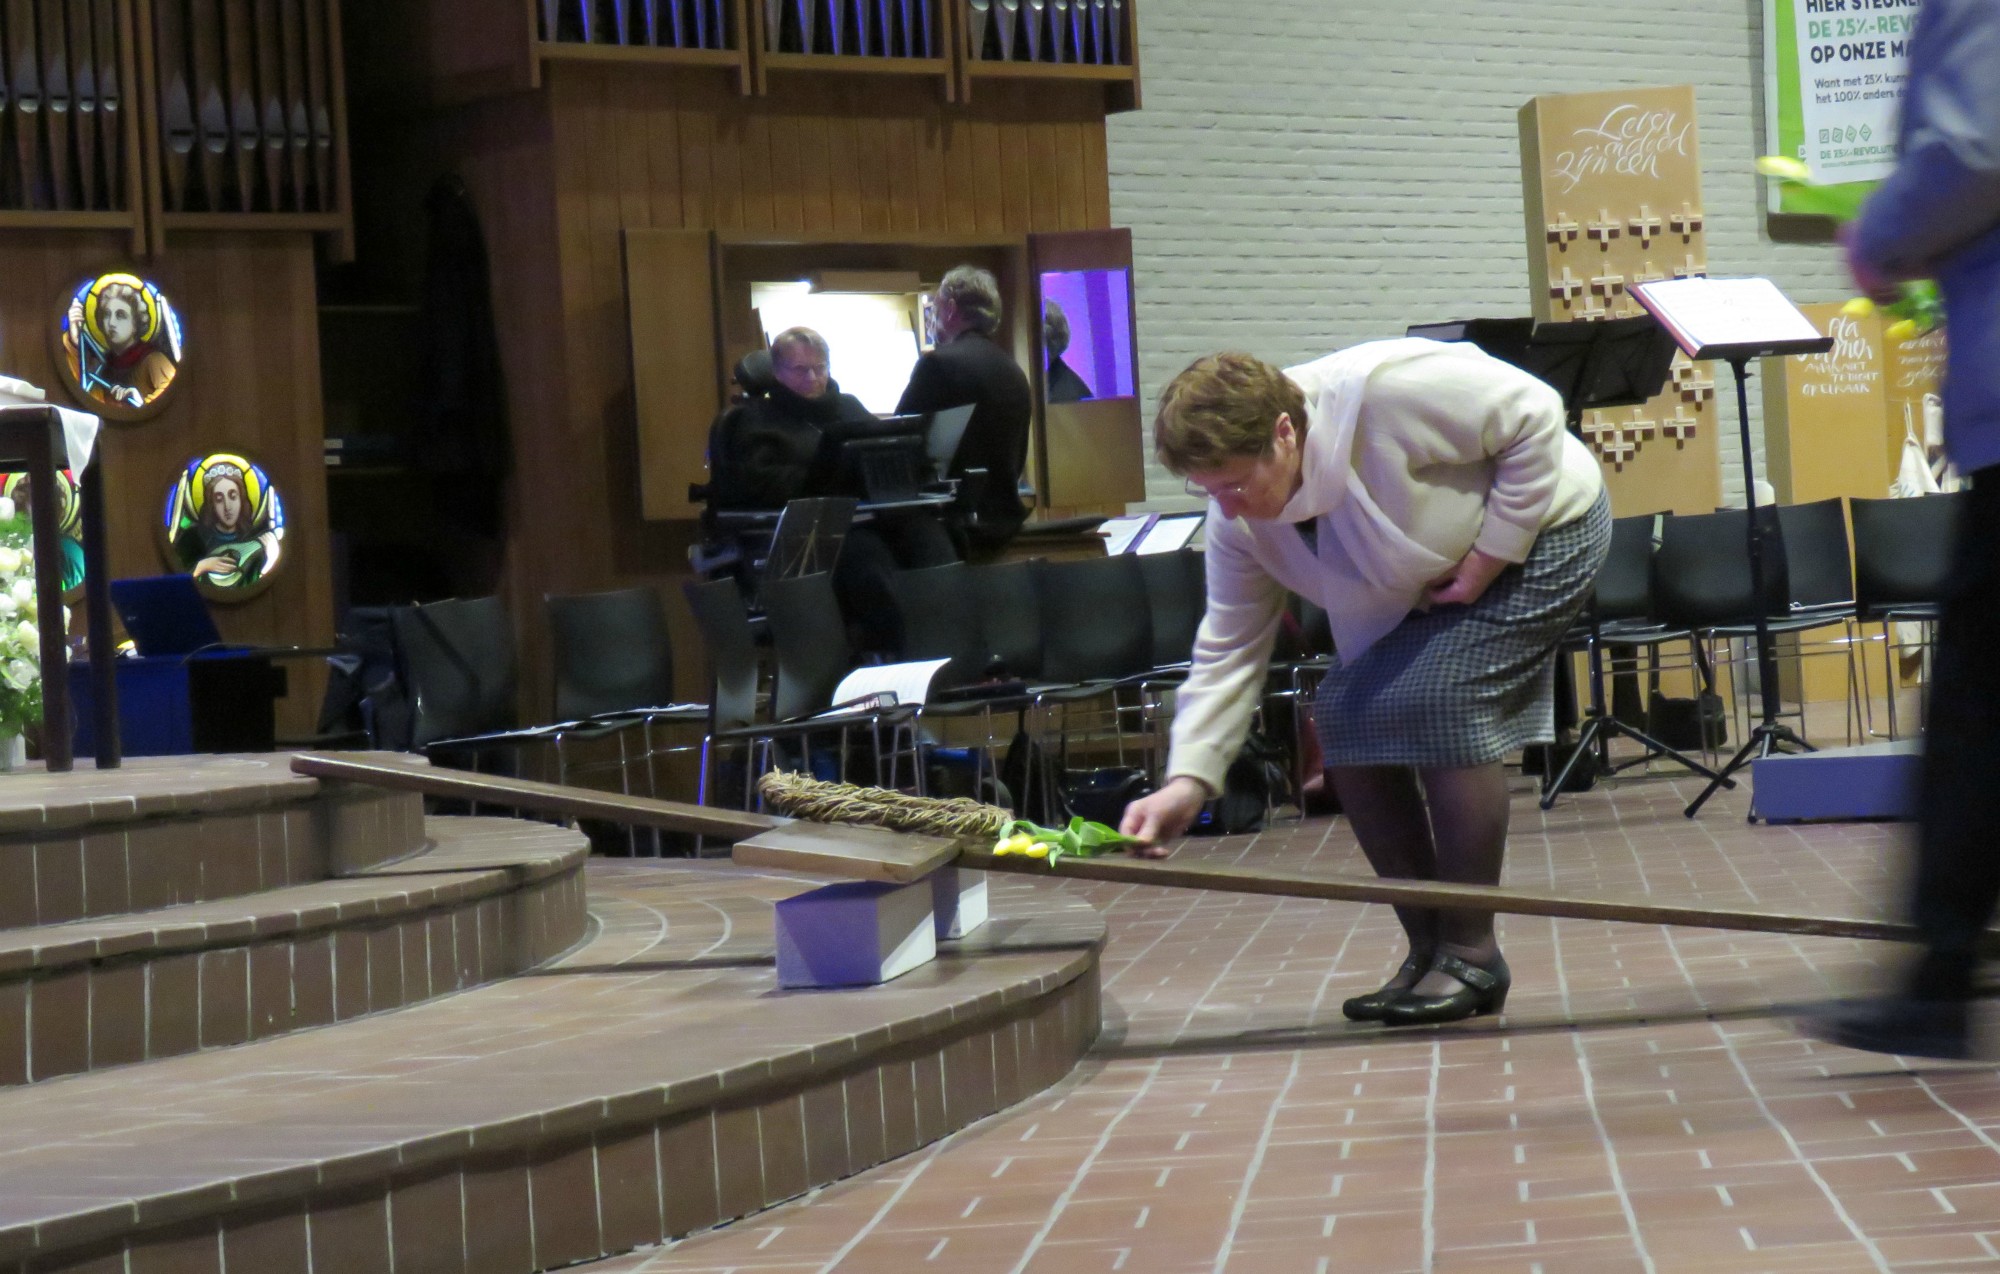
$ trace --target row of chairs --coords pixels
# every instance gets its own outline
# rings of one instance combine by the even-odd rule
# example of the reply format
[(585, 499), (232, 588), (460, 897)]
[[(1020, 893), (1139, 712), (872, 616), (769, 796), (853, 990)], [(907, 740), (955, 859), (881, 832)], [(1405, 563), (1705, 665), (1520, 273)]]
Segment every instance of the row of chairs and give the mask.
[(714, 682), (711, 731), (704, 741), (700, 800), (710, 799), (717, 747), (745, 750), (744, 789), (788, 747), (803, 755), (815, 736), (838, 736), (832, 754), (845, 764), (855, 732), (865, 732), (878, 782), (924, 790), (948, 722), (976, 719), (981, 734), (968, 750), (974, 791), (985, 792), (1000, 715), (1062, 754), (1078, 739), (1075, 712), (1091, 704), (1112, 720), (1121, 755), (1132, 715), (1147, 716), (1148, 692), (1171, 681), (1188, 660), (1204, 604), (1201, 557), (1184, 553), (1057, 562), (1021, 561), (976, 566), (960, 563), (896, 573), (891, 586), (905, 634), (903, 660), (948, 660), (933, 687), (958, 694), (921, 706), (827, 716), (837, 686), (855, 664), (828, 575), (766, 580), (760, 593), (773, 665), (772, 691), (765, 697), (758, 638), (741, 591), (729, 580), (690, 583), (686, 591), (707, 651)]
[[(1760, 509), (1766, 536), (1765, 593), (1760, 599), (1753, 591), (1748, 550), (1749, 513), (1739, 509), (1700, 515), (1643, 515), (1615, 520), (1610, 553), (1595, 589), (1596, 632), (1580, 627), (1569, 646), (1656, 654), (1662, 646), (1686, 641), (1705, 689), (1726, 646), (1751, 642), (1760, 610), (1773, 633), (1793, 638), (1780, 653), (1789, 659), (1831, 654), (1848, 660), (1848, 741), (1860, 730), (1872, 732), (1872, 688), (1861, 648), (1873, 640), (1882, 644), (1892, 738), (1896, 731), (1893, 625), (1904, 622), (1929, 623), (1939, 613), (1962, 496), (1945, 495), (1910, 499), (1837, 499)], [(1603, 704), (1602, 660), (1591, 660), (1591, 698)], [(1842, 635), (1814, 643), (1807, 634), (1838, 625)], [(1749, 687), (1741, 677), (1741, 705), (1747, 710)], [(1871, 639), (1862, 629), (1879, 624), (1881, 637)], [(1779, 688), (1759, 686), (1756, 693), (1776, 696)]]

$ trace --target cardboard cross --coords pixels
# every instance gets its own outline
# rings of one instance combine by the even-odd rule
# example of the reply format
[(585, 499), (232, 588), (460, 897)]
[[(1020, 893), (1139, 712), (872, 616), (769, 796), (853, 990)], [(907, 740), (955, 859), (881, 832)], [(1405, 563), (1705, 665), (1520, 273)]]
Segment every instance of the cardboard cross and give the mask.
[(1586, 320), (1595, 320), (1604, 318), (1609, 315), (1609, 310), (1603, 305), (1592, 299), (1586, 299), (1583, 305), (1576, 310), (1577, 317)]
[(1556, 221), (1549, 223), (1546, 229), (1549, 242), (1557, 245), (1559, 249), (1566, 250), (1568, 245), (1578, 237), (1581, 227), (1569, 219), (1565, 213), (1559, 213)]
[(1607, 272), (1606, 274), (1594, 277), (1590, 281), (1590, 286), (1593, 293), (1606, 298), (1607, 302), (1613, 297), (1624, 290), (1625, 284), (1624, 275)]
[(1551, 297), (1562, 301), (1567, 305), (1571, 304), (1584, 292), (1585, 282), (1573, 275), (1568, 265), (1564, 265), (1560, 278), (1551, 278), (1549, 289)]
[(1697, 366), (1691, 363), (1685, 363), (1676, 367), (1673, 373), (1673, 380), (1683, 400), (1698, 403), (1713, 398), (1715, 391), (1715, 383), (1712, 377), (1705, 376)]
[(1686, 403), (1676, 404), (1674, 415), (1660, 422), (1663, 435), (1678, 442), (1685, 442), (1693, 437), (1700, 422), (1699, 408), (1692, 408)]
[(1651, 242), (1663, 233), (1664, 225), (1661, 218), (1652, 212), (1649, 206), (1642, 203), (1639, 216), (1632, 218), (1629, 223), (1633, 235), (1639, 239), (1642, 247), (1650, 247)]
[(1663, 281), (1667, 276), (1655, 265), (1649, 260), (1643, 262), (1640, 270), (1633, 277), (1633, 282), (1644, 283)]
[(1680, 279), (1705, 276), (1706, 272), (1705, 262), (1698, 261), (1693, 253), (1689, 252), (1682, 263), (1675, 266), (1674, 271), (1674, 277)]
[(1644, 408), (1634, 407), (1630, 421), (1619, 421), (1607, 418), (1600, 412), (1585, 427), (1585, 432), (1602, 457), (1618, 468), (1637, 454), (1644, 439), (1651, 438), (1657, 423), (1644, 416)]
[(1673, 231), (1681, 236), (1685, 242), (1691, 242), (1694, 234), (1702, 230), (1704, 225), (1704, 218), (1702, 212), (1692, 209), (1690, 202), (1684, 201), (1682, 210), (1669, 218), (1669, 223)]
[(1622, 226), (1617, 221), (1612, 220), (1608, 211), (1601, 211), (1599, 220), (1587, 223), (1587, 235), (1602, 248), (1608, 251), (1612, 240), (1616, 239), (1622, 232)]

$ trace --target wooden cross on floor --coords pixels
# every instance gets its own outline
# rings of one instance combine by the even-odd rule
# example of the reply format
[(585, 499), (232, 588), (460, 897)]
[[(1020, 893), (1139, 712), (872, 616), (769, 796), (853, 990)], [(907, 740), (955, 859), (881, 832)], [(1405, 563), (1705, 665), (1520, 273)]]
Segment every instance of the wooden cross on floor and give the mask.
[(1546, 226), (1548, 242), (1556, 245), (1561, 250), (1566, 251), (1570, 243), (1574, 242), (1580, 233), (1581, 227), (1567, 217), (1566, 213), (1559, 213), (1557, 219)]
[(1585, 281), (1573, 275), (1568, 265), (1564, 265), (1561, 277), (1550, 279), (1549, 291), (1552, 298), (1560, 300), (1566, 305), (1571, 305), (1584, 291)]
[(1609, 250), (1612, 241), (1622, 233), (1622, 225), (1612, 218), (1608, 211), (1600, 210), (1600, 219), (1587, 223), (1586, 234), (1604, 250)]
[(1642, 203), (1639, 216), (1632, 218), (1629, 223), (1633, 235), (1639, 239), (1642, 247), (1650, 247), (1651, 242), (1663, 233), (1664, 223), (1660, 217), (1652, 213), (1649, 206)]
[(1692, 209), (1691, 204), (1684, 200), (1682, 210), (1669, 218), (1669, 224), (1673, 232), (1681, 236), (1684, 242), (1691, 242), (1694, 234), (1702, 230), (1704, 226), (1704, 216), (1700, 211)]
[(1712, 377), (1706, 376), (1698, 366), (1692, 363), (1682, 363), (1674, 368), (1673, 381), (1682, 398), (1689, 402), (1699, 403), (1713, 398), (1715, 393), (1715, 383)]
[(1692, 438), (1701, 422), (1699, 408), (1692, 408), (1686, 403), (1676, 404), (1674, 415), (1661, 421), (1660, 426), (1664, 436), (1674, 440), (1678, 443), (1687, 441)]

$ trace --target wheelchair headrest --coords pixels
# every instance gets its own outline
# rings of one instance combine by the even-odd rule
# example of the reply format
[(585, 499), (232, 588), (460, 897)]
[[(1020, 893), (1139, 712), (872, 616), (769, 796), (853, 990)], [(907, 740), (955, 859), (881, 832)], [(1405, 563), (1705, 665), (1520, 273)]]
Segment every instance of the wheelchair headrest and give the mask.
[(733, 375), (735, 380), (745, 393), (753, 397), (767, 394), (778, 384), (770, 352), (766, 349), (758, 349), (747, 354), (736, 364)]

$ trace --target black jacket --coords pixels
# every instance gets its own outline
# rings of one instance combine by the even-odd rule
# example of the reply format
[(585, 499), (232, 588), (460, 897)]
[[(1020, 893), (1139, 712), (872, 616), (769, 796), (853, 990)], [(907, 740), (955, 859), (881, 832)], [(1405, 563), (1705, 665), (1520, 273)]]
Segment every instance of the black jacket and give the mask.
[(952, 465), (954, 476), (972, 468), (984, 468), (989, 475), (977, 506), (982, 539), (992, 542), (1010, 538), (1027, 516), (1017, 492), (1026, 457), (1032, 413), (1032, 393), (1025, 373), (1005, 350), (984, 334), (966, 332), (920, 357), (897, 409), (899, 414), (934, 411), (971, 403), (977, 407)]
[(819, 398), (806, 400), (779, 384), (763, 397), (750, 398), (729, 408), (716, 428), (711, 457), (710, 504), (718, 509), (776, 509), (805, 494), (823, 428), (831, 423), (874, 419), (862, 402), (832, 386)]
[(1046, 400), (1051, 404), (1061, 404), (1081, 402), (1092, 398), (1090, 387), (1077, 372), (1068, 365), (1061, 356), (1052, 356), (1049, 361), (1046, 382)]

